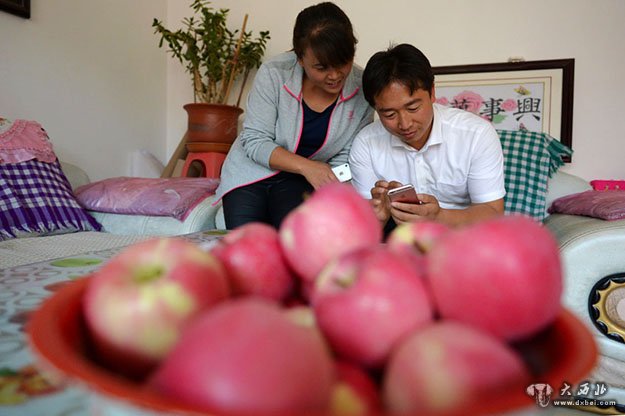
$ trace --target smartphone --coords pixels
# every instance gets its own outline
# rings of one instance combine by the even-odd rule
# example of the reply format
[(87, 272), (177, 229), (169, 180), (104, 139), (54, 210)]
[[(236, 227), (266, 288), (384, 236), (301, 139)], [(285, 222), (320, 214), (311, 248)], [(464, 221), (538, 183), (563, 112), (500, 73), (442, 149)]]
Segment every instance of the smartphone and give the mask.
[(409, 184), (388, 190), (388, 195), (389, 199), (393, 202), (401, 202), (418, 204), (422, 204), (422, 201), (418, 197), (415, 189), (413, 185)]
[(349, 164), (345, 163), (346, 164), (339, 165), (332, 168), (332, 170), (337, 178), (338, 178), (340, 182), (346, 182), (351, 180), (352, 178), (351, 170), (350, 169)]

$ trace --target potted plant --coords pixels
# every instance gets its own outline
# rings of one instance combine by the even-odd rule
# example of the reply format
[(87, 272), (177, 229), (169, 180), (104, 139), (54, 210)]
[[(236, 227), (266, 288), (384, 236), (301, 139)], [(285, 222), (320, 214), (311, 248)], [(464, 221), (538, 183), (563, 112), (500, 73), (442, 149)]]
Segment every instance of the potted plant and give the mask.
[[(194, 93), (194, 103), (185, 105), (189, 118), (189, 123), (186, 138), (187, 142), (203, 142), (230, 143), (236, 138), (238, 117), (243, 111), (239, 105), (250, 71), (260, 66), (269, 37), (269, 31), (261, 31), (258, 37), (253, 38), (252, 33), (245, 31), (247, 14), (240, 30), (230, 31), (227, 26), (228, 9), (212, 9), (208, 0), (193, 0), (190, 7), (194, 10), (194, 16), (183, 19), (183, 27), (175, 31), (167, 30), (161, 21), (154, 19), (153, 25), (156, 34), (160, 35), (159, 47), (166, 43), (172, 56), (180, 61), (191, 76)], [(234, 82), (242, 77), (235, 105), (230, 105)]]

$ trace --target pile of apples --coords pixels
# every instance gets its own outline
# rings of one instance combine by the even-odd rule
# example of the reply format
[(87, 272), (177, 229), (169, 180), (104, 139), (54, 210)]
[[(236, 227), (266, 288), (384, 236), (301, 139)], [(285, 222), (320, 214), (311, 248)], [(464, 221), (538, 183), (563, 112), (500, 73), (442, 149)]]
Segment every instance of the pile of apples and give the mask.
[(550, 233), (532, 219), (521, 216), (506, 216), (455, 229), (430, 221), (400, 225), (383, 244), (381, 227), (369, 204), (350, 185), (339, 183), (323, 186), (287, 217), (278, 231), (261, 223), (250, 223), (229, 232), (208, 251), (184, 239), (160, 238), (130, 246), (98, 270), (89, 282), (83, 303), (86, 322), (97, 356), (112, 369), (133, 378), (160, 395), (214, 414), (260, 414), (265, 413), (370, 414), (379, 412), (421, 414), (461, 411), (475, 400), (516, 388), (523, 389), (530, 383), (530, 370), (512, 343), (529, 339), (552, 323), (560, 311), (562, 281), (558, 246)]

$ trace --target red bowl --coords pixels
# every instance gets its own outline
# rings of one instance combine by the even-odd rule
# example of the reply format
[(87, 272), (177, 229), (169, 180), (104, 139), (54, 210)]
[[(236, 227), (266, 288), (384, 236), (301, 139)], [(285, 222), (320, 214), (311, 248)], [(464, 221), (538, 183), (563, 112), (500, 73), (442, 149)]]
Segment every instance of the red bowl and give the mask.
[[(134, 409), (139, 413), (147, 411), (153, 414), (184, 415), (201, 415), (205, 413), (188, 405), (164, 398), (146, 389), (139, 383), (123, 377), (97, 363), (93, 358), (93, 352), (89, 344), (82, 312), (82, 299), (89, 277), (72, 282), (47, 299), (32, 315), (27, 330), (30, 346), (38, 362), (44, 369), (87, 389), (106, 410), (105, 414), (113, 414), (114, 406), (120, 406), (126, 411)], [(514, 346), (519, 350), (534, 373), (536, 382), (549, 384), (557, 390), (565, 381), (570, 384), (583, 380), (593, 368), (598, 355), (596, 344), (589, 330), (571, 313), (564, 309), (551, 326), (529, 341)], [(462, 408), (461, 415), (472, 415), (501, 414), (505, 412), (536, 406), (534, 400), (526, 394), (524, 388), (510, 390), (507, 395), (500, 395), (477, 401), (472, 406)]]

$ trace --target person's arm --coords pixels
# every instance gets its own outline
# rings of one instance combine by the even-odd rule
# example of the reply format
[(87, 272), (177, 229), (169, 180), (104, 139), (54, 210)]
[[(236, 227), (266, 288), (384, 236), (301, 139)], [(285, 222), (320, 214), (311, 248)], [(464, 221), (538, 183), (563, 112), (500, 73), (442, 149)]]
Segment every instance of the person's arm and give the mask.
[(338, 181), (329, 164), (324, 162), (311, 160), (291, 152), (281, 147), (276, 147), (271, 154), (269, 161), (271, 169), (284, 171), (299, 174), (305, 177), (308, 182), (316, 189), (325, 184)]
[(475, 203), (464, 209), (445, 209), (440, 207), (435, 197), (431, 195), (423, 194), (417, 194), (423, 203), (419, 205), (415, 204), (395, 202), (391, 203), (391, 215), (396, 223), (411, 222), (423, 220), (433, 220), (438, 221), (453, 227), (472, 223), (504, 214), (504, 202), (503, 198), (483, 203)]
[(377, 139), (374, 137), (369, 137), (369, 129), (365, 128), (359, 132), (353, 140), (349, 155), (348, 161), (352, 175), (352, 179), (351, 183), (361, 196), (366, 199), (371, 198), (371, 192), (379, 178), (377, 176), (374, 169), (374, 163), (369, 144), (370, 141)]
[(270, 158), (276, 148), (283, 148), (276, 142), (276, 128), (278, 113), (279, 96), (282, 83), (280, 79), (267, 65), (263, 64), (259, 69), (254, 79), (253, 85), (248, 95), (245, 118), (242, 130), (238, 138), (247, 156), (256, 163), (270, 169)]

